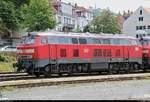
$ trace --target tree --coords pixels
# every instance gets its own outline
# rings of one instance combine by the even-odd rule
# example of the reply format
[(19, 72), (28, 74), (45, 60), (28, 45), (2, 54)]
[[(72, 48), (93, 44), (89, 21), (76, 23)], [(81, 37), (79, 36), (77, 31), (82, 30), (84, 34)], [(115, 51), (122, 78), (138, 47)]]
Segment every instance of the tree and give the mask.
[(30, 32), (33, 31), (43, 31), (49, 28), (50, 29), (54, 28), (56, 24), (56, 22), (54, 18), (54, 13), (52, 9), (52, 7), (48, 2), (48, 0), (31, 0), (29, 4), (30, 5), (24, 5), (24, 7), (22, 8), (24, 16), (24, 20), (23, 24), (25, 29), (26, 27), (26, 30)]
[(85, 27), (84, 31), (86, 31), (86, 29), (91, 32), (94, 33), (101, 33), (99, 32), (107, 33), (111, 33), (115, 34), (116, 33), (120, 33), (121, 31), (117, 22), (117, 20), (114, 13), (113, 13), (108, 9), (104, 9), (106, 10), (103, 10), (100, 16), (98, 16), (95, 18), (94, 19), (91, 23), (90, 25), (89, 23), (89, 25)]
[(5, 30), (5, 34), (6, 33), (10, 36), (11, 36), (13, 32), (17, 30), (18, 26), (18, 19), (16, 18), (16, 14), (15, 7), (12, 2), (3, 0), (1, 0), (0, 3), (0, 13), (1, 25), (1, 29)]
[(19, 30), (21, 25), (21, 23), (23, 19), (20, 8), (21, 8), (22, 5), (27, 4), (28, 4), (30, 0), (0, 0), (0, 34), (5, 37), (10, 38), (13, 34), (15, 32)]

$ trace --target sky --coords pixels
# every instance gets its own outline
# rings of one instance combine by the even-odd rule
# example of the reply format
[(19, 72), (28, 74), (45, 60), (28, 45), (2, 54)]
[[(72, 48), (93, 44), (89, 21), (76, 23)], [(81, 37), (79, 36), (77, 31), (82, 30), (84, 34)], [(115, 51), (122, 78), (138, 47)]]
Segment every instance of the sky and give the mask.
[(87, 8), (90, 6), (95, 7), (96, 5), (96, 8), (102, 8), (100, 9), (108, 8), (112, 11), (116, 13), (121, 12), (119, 13), (123, 13), (124, 9), (125, 11), (129, 10), (134, 11), (139, 7), (141, 6), (150, 8), (150, 0), (61, 0), (67, 2), (76, 3), (81, 6), (83, 6)]

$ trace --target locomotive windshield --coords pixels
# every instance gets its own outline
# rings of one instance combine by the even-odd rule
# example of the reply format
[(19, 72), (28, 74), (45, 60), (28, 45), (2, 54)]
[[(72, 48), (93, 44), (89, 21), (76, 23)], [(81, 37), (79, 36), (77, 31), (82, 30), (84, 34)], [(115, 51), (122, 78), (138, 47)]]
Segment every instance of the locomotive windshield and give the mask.
[(29, 36), (23, 38), (21, 43), (26, 44), (31, 44), (35, 43), (35, 36), (33, 35)]
[(150, 40), (149, 39), (145, 39), (141, 41), (142, 45), (147, 46), (149, 44)]

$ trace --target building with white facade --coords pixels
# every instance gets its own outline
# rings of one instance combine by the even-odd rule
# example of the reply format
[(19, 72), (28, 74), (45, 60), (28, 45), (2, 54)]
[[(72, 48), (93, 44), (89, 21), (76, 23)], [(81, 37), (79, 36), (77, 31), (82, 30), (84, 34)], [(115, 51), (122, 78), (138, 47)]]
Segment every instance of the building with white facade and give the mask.
[(53, 0), (52, 2), (52, 6), (54, 7), (56, 19), (57, 24), (56, 29), (56, 30), (60, 31), (64, 31), (66, 29), (70, 31), (71, 30), (75, 29), (77, 24), (76, 25), (77, 21), (76, 19), (77, 19), (75, 12), (75, 7), (69, 3), (65, 3), (57, 0)]
[(123, 25), (123, 33), (127, 35), (137, 37), (137, 38), (142, 37), (148, 35), (149, 37), (150, 33), (150, 8), (146, 8), (141, 6), (142, 7), (140, 7), (126, 20)]
[(92, 22), (93, 17), (93, 13), (90, 11), (93, 11), (89, 9), (85, 9), (84, 7), (77, 6), (77, 4), (66, 3), (61, 1), (62, 0), (50, 0), (51, 3), (52, 1), (52, 5), (53, 5), (56, 16), (57, 26), (56, 25), (56, 30), (61, 31), (74, 31), (78, 29), (80, 29), (82, 32), (84, 28), (91, 20)]
[(77, 21), (77, 26), (82, 32), (84, 30), (85, 26), (89, 24), (93, 19), (93, 15), (92, 8), (90, 9), (86, 9), (83, 7), (77, 6), (76, 4), (75, 9), (76, 7)]

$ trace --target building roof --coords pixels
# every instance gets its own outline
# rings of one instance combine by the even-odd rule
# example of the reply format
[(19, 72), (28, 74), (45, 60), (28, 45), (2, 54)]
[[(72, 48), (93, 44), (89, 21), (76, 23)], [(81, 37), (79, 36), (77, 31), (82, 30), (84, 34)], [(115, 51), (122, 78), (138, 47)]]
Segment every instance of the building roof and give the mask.
[(54, 32), (34, 32), (28, 33), (32, 35), (45, 36), (59, 36), (74, 37), (87, 37), (102, 38), (115, 38), (130, 39), (137, 39), (134, 37), (127, 36), (123, 34), (115, 34), (117, 35), (109, 34), (98, 34), (84, 33), (72, 33), (58, 32), (52, 31)]
[(149, 13), (150, 13), (150, 8), (148, 8), (144, 7), (145, 10)]
[(81, 6), (76, 6), (75, 9), (76, 7), (76, 12), (91, 12), (91, 10)]

